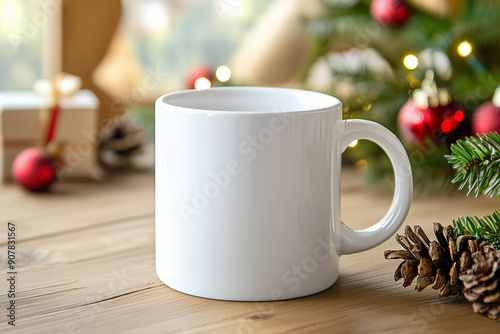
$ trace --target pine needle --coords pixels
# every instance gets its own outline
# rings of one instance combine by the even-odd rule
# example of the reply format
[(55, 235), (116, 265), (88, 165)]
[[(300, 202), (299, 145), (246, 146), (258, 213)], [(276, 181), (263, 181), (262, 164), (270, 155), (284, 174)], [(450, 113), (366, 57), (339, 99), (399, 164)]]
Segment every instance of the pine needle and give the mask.
[(453, 221), (454, 228), (457, 235), (471, 235), (481, 240), (485, 240), (497, 249), (500, 249), (500, 214), (496, 209), (492, 215), (487, 215), (481, 218), (468, 216), (466, 217), (460, 217), (454, 220)]
[(459, 140), (449, 148), (453, 154), (444, 156), (456, 171), (456, 175), (452, 181), (454, 183), (460, 183), (459, 189), (463, 189), (467, 186), (469, 196), (473, 191), (476, 197), (484, 193), (486, 197), (500, 196), (500, 135), (496, 132), (491, 132), (483, 135), (477, 135), (473, 137), (466, 137), (465, 140)]

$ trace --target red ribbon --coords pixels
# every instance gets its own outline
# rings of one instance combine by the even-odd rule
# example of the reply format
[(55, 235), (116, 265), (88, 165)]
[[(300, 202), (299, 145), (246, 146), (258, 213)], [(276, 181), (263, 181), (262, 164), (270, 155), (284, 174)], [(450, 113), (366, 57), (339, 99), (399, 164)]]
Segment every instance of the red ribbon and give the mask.
[(45, 144), (49, 144), (53, 139), (55, 132), (56, 127), (60, 108), (57, 102), (52, 109), (51, 117), (47, 134), (47, 136)]

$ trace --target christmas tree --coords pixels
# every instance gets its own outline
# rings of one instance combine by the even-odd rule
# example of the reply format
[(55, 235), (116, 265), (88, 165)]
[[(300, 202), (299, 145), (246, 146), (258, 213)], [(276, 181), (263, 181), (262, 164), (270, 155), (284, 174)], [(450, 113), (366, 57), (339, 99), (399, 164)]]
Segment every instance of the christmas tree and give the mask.
[[(305, 86), (337, 96), (344, 102), (344, 119), (355, 118), (371, 119), (384, 125), (397, 134), (406, 145), (414, 173), (414, 180), (417, 187), (429, 190), (441, 189), (451, 184), (454, 177), (453, 168), (445, 156), (451, 154), (450, 145), (466, 136), (500, 130), (500, 94), (493, 100), (494, 93), (500, 82), (500, 63), (497, 58), (500, 51), (500, 4), (495, 1), (443, 1), (437, 8), (446, 10), (440, 12), (429, 11), (422, 7), (422, 1), (387, 0), (359, 1), (324, 0), (324, 16), (304, 20), (303, 25), (315, 41), (315, 51), (303, 76)], [(372, 143), (362, 142), (347, 150), (345, 157), (366, 170), (370, 181), (388, 180), (392, 174), (392, 168), (384, 153)]]

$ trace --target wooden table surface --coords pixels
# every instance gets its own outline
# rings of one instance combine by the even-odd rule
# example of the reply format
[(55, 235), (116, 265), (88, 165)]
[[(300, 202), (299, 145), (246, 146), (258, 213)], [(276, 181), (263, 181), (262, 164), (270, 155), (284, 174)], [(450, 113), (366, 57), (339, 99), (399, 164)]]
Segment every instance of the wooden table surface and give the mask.
[[(439, 298), (434, 290), (417, 293), (413, 287), (404, 289), (401, 282), (393, 282), (393, 274), (399, 261), (384, 261), (383, 250), (398, 247), (392, 238), (377, 248), (361, 253), (342, 257), (340, 265), (341, 276), (334, 286), (323, 292), (309, 297), (279, 302), (229, 302), (204, 299), (182, 294), (167, 287), (156, 277), (154, 263), (154, 175), (152, 167), (141, 171), (116, 174), (99, 183), (60, 183), (48, 194), (28, 194), (14, 185), (0, 185), (1, 232), (0, 237), (1, 258), (0, 333), (293, 333), (449, 333), (499, 333), (500, 324), (474, 313), (469, 303), (460, 297)], [(498, 199), (473, 199), (461, 193), (452, 197), (439, 196), (415, 198), (407, 222), (412, 225), (419, 224), (431, 234), (433, 220), (447, 223), (459, 215), (491, 213), (500, 203)], [(344, 167), (343, 179), (342, 218), (353, 228), (362, 228), (382, 217), (390, 204), (391, 195), (380, 193), (363, 185), (358, 173)], [(15, 222), (17, 233), (16, 264), (16, 328), (7, 324), (8, 301), (7, 234), (8, 221)]]

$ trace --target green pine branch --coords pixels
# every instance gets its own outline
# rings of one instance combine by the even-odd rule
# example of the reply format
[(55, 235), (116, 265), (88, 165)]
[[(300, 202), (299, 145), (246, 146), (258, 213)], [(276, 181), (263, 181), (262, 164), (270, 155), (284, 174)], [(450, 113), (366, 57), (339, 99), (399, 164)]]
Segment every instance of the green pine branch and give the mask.
[(487, 215), (482, 218), (468, 216), (466, 217), (461, 217), (453, 221), (454, 228), (457, 235), (462, 235), (466, 234), (471, 235), (479, 239), (487, 241), (489, 243), (497, 249), (500, 249), (500, 214), (496, 209), (492, 215)]
[(491, 132), (486, 134), (473, 137), (466, 137), (465, 140), (459, 140), (450, 147), (452, 154), (446, 156), (449, 162), (456, 171), (456, 175), (452, 181), (454, 183), (460, 183), (460, 190), (468, 186), (468, 195), (473, 191), (476, 197), (483, 193), (486, 197), (500, 196), (500, 135), (496, 132)]

